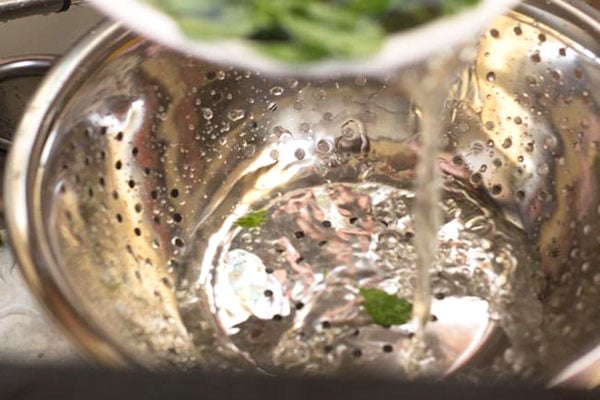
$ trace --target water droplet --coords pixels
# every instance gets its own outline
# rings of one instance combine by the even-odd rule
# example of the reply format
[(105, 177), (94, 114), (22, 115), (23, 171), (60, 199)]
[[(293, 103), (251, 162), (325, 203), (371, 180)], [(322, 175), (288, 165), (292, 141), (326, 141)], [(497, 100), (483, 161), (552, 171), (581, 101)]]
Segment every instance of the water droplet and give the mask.
[(204, 107), (206, 108), (202, 108), (202, 112), (203, 118), (207, 120), (211, 120), (213, 117), (213, 112), (211, 108), (210, 108)]
[(489, 72), (486, 76), (486, 80), (489, 82), (494, 82), (496, 80), (496, 76), (494, 72)]
[(485, 124), (485, 128), (488, 130), (492, 130), (494, 129), (495, 125), (492, 121), (487, 121)]
[(246, 112), (245, 114), (245, 110), (241, 109), (237, 109), (230, 111), (228, 114), (228, 119), (234, 122), (242, 119), (245, 118)]
[(295, 150), (294, 155), (298, 160), (301, 160), (305, 158), (305, 153), (304, 149), (300, 148), (299, 148)]
[(327, 153), (331, 151), (332, 147), (331, 143), (327, 140), (326, 139), (322, 139), (318, 141), (316, 146), (317, 150), (318, 151), (322, 153)]
[(284, 92), (284, 88), (280, 86), (275, 86), (270, 89), (270, 93), (274, 96), (281, 96)]
[(537, 172), (541, 175), (546, 175), (549, 173), (550, 169), (548, 163), (543, 163), (537, 168)]
[(512, 142), (511, 138), (506, 138), (503, 142), (502, 147), (505, 149), (510, 148), (512, 146)]

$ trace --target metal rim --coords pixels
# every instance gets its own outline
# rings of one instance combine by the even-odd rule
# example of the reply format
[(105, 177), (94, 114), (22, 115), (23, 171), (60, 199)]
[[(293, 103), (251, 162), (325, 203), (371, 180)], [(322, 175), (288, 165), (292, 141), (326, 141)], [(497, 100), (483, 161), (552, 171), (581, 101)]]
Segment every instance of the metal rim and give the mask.
[[(56, 61), (57, 57), (50, 55), (28, 55), (30, 56), (15, 57), (0, 61), (0, 83), (12, 79), (23, 77), (38, 76), (43, 77)], [(12, 141), (2, 137), (0, 137), (0, 150), (8, 150)]]
[[(49, 273), (50, 266), (56, 264), (46, 238), (36, 190), (30, 191), (31, 186), (39, 190), (39, 174), (44, 171), (43, 149), (55, 117), (52, 110), (60, 109), (59, 105), (96, 64), (91, 61), (98, 59), (98, 52), (106, 51), (107, 46), (130, 35), (118, 24), (105, 22), (96, 28), (75, 46), (65, 58), (49, 73), (30, 104), (20, 125), (8, 160), (4, 185), (6, 198), (9, 238), (15, 257), (32, 292), (81, 348), (97, 362), (106, 366), (115, 367), (140, 366), (139, 362), (108, 335), (86, 320), (84, 315), (67, 299)], [(573, 10), (580, 14), (579, 0), (568, 3), (563, 0), (557, 0), (552, 4), (572, 17)], [(586, 19), (597, 32), (600, 19), (592, 16)], [(596, 10), (589, 10), (594, 13), (600, 15)]]
[(94, 55), (102, 45), (125, 34), (117, 23), (103, 23), (77, 44), (63, 60), (56, 65), (48, 74), (29, 105), (18, 128), (7, 162), (4, 185), (7, 223), (9, 240), (16, 260), (28, 284), (37, 300), (50, 312), (69, 335), (91, 359), (109, 367), (122, 367), (134, 365), (133, 361), (127, 357), (125, 352), (115, 346), (106, 334), (93, 327), (66, 297), (49, 274), (49, 265), (54, 263), (42, 226), (40, 207), (28, 189), (35, 180), (38, 172), (44, 169), (44, 164), (40, 159), (46, 136), (40, 134), (52, 125), (53, 116), (49, 112), (68, 86), (72, 86), (83, 65)]

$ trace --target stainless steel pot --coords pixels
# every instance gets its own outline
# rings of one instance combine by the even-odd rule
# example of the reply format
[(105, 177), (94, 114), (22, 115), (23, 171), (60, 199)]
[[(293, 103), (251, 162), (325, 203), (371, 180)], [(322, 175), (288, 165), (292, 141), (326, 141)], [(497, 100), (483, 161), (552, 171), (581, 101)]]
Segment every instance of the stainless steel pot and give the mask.
[[(393, 342), (400, 341), (403, 331), (373, 326), (356, 301), (359, 284), (393, 285), (399, 292), (412, 290), (414, 249), (411, 240), (412, 181), (425, 119), (418, 93), (406, 89), (420, 77), (419, 66), (377, 77), (353, 76), (308, 80), (233, 70), (177, 54), (109, 23), (93, 30), (48, 76), (21, 123), (6, 171), (5, 186), (8, 226), (16, 257), (33, 291), (84, 349), (98, 362), (113, 366), (138, 365), (153, 368), (201, 366), (234, 370), (257, 368), (272, 372), (337, 373), (351, 371), (395, 371)], [(439, 324), (458, 315), (443, 299), (464, 295), (485, 300), (484, 326), (478, 325), (480, 308), (460, 308), (477, 326), (477, 349), (453, 371), (466, 379), (519, 377), (546, 382), (574, 362), (556, 382), (587, 377), (580, 385), (598, 385), (598, 343), (600, 284), (600, 210), (598, 156), (600, 138), (598, 13), (580, 2), (529, 1), (507, 16), (498, 18), (482, 36), (475, 62), (466, 68), (447, 102), (442, 167), (446, 176), (443, 207), (446, 218), (437, 262), (433, 268)], [(255, 208), (268, 210), (268, 219), (260, 229), (245, 226), (237, 219)], [(357, 255), (373, 251), (379, 263), (358, 266)]]

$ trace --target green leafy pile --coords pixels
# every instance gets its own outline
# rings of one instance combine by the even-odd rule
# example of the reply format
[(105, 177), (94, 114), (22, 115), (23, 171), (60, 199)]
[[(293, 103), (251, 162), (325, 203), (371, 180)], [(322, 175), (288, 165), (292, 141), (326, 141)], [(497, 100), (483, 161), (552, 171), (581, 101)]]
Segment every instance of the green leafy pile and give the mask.
[(205, 40), (243, 38), (251, 40), (261, 51), (288, 62), (306, 62), (327, 58), (350, 58), (365, 57), (377, 51), (388, 33), (396, 32), (422, 24), (442, 16), (458, 12), (479, 2), (479, 0), (145, 0), (166, 12), (174, 18), (188, 37)]
[(360, 292), (363, 297), (363, 305), (365, 309), (375, 323), (382, 326), (387, 326), (400, 325), (406, 323), (410, 318), (412, 310), (412, 305), (408, 300), (391, 295), (382, 290), (370, 288), (360, 288)]

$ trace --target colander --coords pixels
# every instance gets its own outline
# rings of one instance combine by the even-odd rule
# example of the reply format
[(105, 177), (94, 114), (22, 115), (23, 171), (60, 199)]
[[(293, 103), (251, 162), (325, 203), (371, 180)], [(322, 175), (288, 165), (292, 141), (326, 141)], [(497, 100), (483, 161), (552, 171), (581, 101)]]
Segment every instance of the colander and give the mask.
[[(469, 381), (513, 378), (598, 385), (600, 214), (598, 148), (600, 141), (598, 12), (581, 2), (531, 0), (493, 22), (481, 37), (473, 62), (465, 67), (452, 91), (441, 85), (469, 55), (441, 56), (382, 74), (318, 77), (272, 76), (186, 57), (109, 22), (94, 29), (50, 73), (24, 115), (10, 155), (5, 177), (6, 216), (14, 253), (33, 292), (92, 358), (104, 365), (261, 371), (268, 374), (364, 374), (405, 375), (399, 359), (411, 334), (401, 327), (374, 324), (361, 301), (361, 287), (375, 287), (409, 297), (414, 283), (413, 204), (429, 200), (415, 197), (413, 182), (423, 143), (421, 133), (443, 123), (439, 164), (445, 179), (440, 208), (444, 217), (438, 254), (431, 271), (435, 299), (429, 337), (441, 346), (444, 371)], [(440, 118), (428, 118), (442, 102)], [(428, 101), (436, 90), (444, 95)]]

